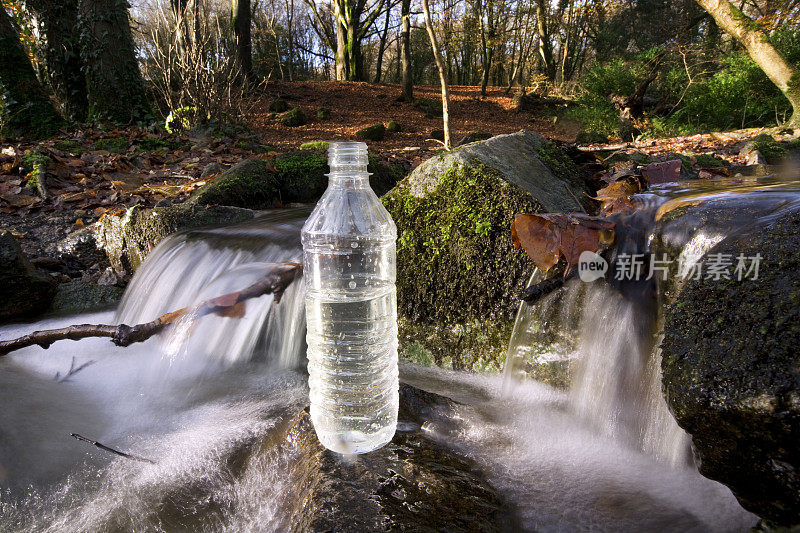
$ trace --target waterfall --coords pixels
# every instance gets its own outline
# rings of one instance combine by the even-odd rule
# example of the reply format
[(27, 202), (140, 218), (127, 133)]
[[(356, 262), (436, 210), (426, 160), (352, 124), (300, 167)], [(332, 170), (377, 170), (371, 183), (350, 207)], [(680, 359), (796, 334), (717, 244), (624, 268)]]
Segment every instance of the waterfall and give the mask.
[[(767, 223), (778, 214), (800, 206), (800, 194), (797, 183), (752, 181), (748, 183), (722, 180), (711, 184), (661, 186), (637, 198), (640, 208), (630, 216), (617, 218), (615, 250), (606, 279), (587, 283), (574, 279), (534, 304), (521, 303), (507, 351), (503, 389), (506, 397), (513, 397), (516, 387), (527, 375), (546, 380), (555, 372), (569, 375), (560, 382), (569, 383), (567, 408), (601, 434), (615, 439), (672, 466), (692, 463), (689, 436), (678, 426), (663, 397), (661, 382), (660, 328), (662, 307), (666, 304), (665, 286), (682, 284), (689, 268), (722, 239), (732, 237), (756, 224)], [(679, 267), (668, 280), (614, 280), (614, 258), (621, 254), (655, 254), (654, 246), (661, 253), (667, 250)], [(703, 215), (689, 213), (666, 222), (658, 217), (659, 209), (671, 200), (678, 206), (695, 206), (703, 199)], [(545, 278), (536, 270), (528, 283), (534, 285)]]

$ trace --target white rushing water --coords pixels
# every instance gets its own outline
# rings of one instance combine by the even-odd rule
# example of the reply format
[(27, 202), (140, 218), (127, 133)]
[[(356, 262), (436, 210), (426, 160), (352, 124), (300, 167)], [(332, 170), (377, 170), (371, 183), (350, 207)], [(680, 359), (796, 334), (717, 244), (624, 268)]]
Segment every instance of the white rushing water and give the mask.
[[(106, 338), (56, 342), (47, 350), (32, 346), (0, 359), (0, 531), (100, 531), (126, 530), (285, 531), (299, 490), (299, 458), (272, 448), (232, 466), (232, 456), (249, 442), (267, 438), (281, 420), (307, 405), (302, 287), (297, 283), (276, 306), (271, 296), (249, 301), (244, 319), (211, 316), (178, 324), (169, 335), (125, 348), (114, 347)], [(461, 402), (450, 429), (425, 426), (431, 437), (478, 462), (492, 485), (514, 505), (526, 531), (747, 531), (758, 519), (741, 508), (727, 488), (699, 475), (689, 460), (687, 440), (675, 423), (661, 398), (654, 322), (644, 319), (636, 298), (624, 298), (610, 289), (574, 285), (524, 311), (509, 352), (576, 362), (573, 385), (567, 392), (529, 380), (518, 383), (509, 397), (501, 395), (504, 378), (406, 366), (400, 370), (403, 381)], [(0, 339), (15, 337), (30, 331), (76, 323), (136, 323), (248, 284), (263, 272), (263, 262), (298, 260), (302, 215), (270, 217), (234, 228), (173, 237), (158, 246), (137, 273), (117, 313), (76, 316), (0, 327)], [(69, 437), (74, 432), (157, 463), (151, 464), (113, 456)], [(532, 348), (545, 322), (558, 326), (558, 342), (538, 351)], [(64, 380), (69, 370), (91, 363)]]

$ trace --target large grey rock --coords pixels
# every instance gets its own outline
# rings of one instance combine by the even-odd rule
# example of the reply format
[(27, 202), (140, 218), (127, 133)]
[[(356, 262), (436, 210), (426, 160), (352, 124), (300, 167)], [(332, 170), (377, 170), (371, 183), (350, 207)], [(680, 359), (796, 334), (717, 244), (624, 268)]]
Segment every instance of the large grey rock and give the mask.
[(800, 211), (781, 216), (765, 227), (759, 227), (745, 234), (724, 239), (707, 253), (761, 255), (758, 279), (730, 280), (705, 279), (690, 281), (674, 296), (675, 300), (666, 312), (662, 350), (663, 385), (667, 401), (679, 424), (691, 434), (701, 473), (730, 487), (744, 507), (777, 524), (800, 524)]
[(382, 199), (398, 227), (397, 269), (398, 304), (402, 353), (416, 363), (500, 371), (519, 298), (534, 267), (523, 251), (514, 248), (511, 238), (511, 226), (514, 216), (519, 213), (583, 210), (580, 199), (588, 199), (587, 190), (574, 164), (561, 150), (535, 133), (522, 131), (463, 146), (436, 156), (422, 164)]
[(57, 284), (52, 278), (37, 270), (25, 256), (14, 236), (8, 231), (0, 230), (0, 319), (5, 319), (29, 316), (45, 310), (51, 301)]
[(95, 229), (98, 246), (104, 250), (114, 270), (124, 276), (132, 274), (142, 262), (152, 248), (165, 237), (177, 231), (208, 227), (229, 225), (251, 219), (255, 215), (251, 210), (225, 206), (204, 206), (187, 204), (173, 206), (144, 209), (135, 206), (129, 209), (121, 216), (107, 216), (97, 224)]

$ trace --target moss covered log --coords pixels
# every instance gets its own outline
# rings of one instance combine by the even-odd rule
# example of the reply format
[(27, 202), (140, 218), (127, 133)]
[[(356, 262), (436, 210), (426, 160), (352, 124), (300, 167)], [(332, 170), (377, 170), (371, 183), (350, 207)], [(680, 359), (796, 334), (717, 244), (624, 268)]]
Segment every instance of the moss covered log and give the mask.
[(27, 55), (19, 40), (17, 29), (12, 20), (4, 9), (0, 9), (0, 88), (2, 92), (0, 103), (0, 137), (23, 137), (42, 138), (53, 134), (63, 125), (63, 121), (50, 101), (47, 94), (36, 77)]

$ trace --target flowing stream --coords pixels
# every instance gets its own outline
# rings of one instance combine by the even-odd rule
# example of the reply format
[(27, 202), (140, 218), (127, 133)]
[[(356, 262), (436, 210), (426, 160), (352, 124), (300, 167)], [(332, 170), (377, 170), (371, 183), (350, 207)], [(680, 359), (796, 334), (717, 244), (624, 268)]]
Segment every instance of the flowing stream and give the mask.
[[(297, 494), (302, 491), (304, 462), (290, 453), (268, 450), (232, 468), (237, 451), (246, 443), (268, 438), (280, 423), (306, 406), (305, 331), (301, 283), (294, 283), (276, 306), (271, 295), (248, 301), (244, 318), (209, 317), (182, 320), (167, 334), (123, 349), (104, 339), (59, 342), (47, 349), (28, 347), (0, 360), (0, 531), (116, 531), (120, 530), (283, 531), (295, 528)], [(402, 365), (401, 381), (459, 401), (451, 429), (429, 429), (441, 444), (476, 461), (491, 484), (512, 503), (524, 529), (532, 531), (617, 530), (702, 531), (747, 531), (758, 519), (741, 508), (727, 488), (698, 474), (692, 463), (688, 440), (669, 413), (661, 396), (658, 345), (660, 294), (655, 284), (586, 284), (577, 280), (532, 306), (523, 303), (509, 348), (505, 377)], [(308, 210), (283, 210), (235, 227), (176, 235), (158, 245), (138, 271), (117, 311), (0, 327), (0, 339), (15, 337), (31, 331), (77, 323), (135, 323), (246, 286), (263, 274), (263, 263), (299, 260), (299, 230)], [(738, 222), (668, 224), (658, 238), (682, 253), (700, 253), (733, 232), (799, 204), (798, 184), (728, 182), (721, 191), (702, 185), (662, 188), (640, 197), (643, 207), (618, 244), (619, 250), (645, 250), (654, 242), (654, 212), (667, 201), (706, 195), (708, 204), (751, 206)], [(569, 368), (570, 388), (561, 389), (520, 377), (530, 365), (542, 363)], [(119, 458), (69, 437), (74, 432), (156, 463)]]

